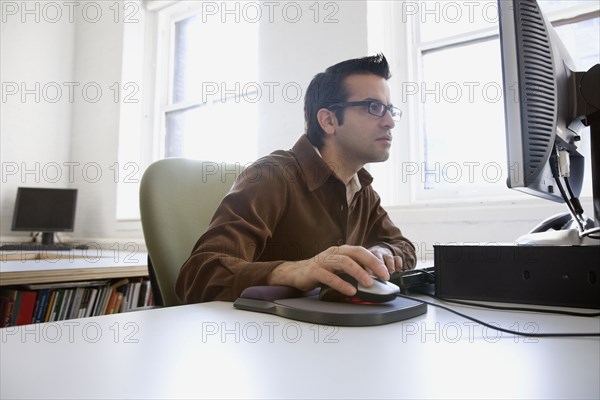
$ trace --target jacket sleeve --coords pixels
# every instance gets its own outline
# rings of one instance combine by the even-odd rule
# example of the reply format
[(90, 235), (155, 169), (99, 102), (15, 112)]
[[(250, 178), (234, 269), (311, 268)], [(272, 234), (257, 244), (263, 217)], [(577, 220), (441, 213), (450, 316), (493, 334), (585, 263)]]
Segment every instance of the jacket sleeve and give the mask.
[(367, 236), (367, 242), (364, 246), (368, 248), (375, 245), (381, 245), (386, 247), (392, 251), (394, 255), (402, 257), (405, 268), (414, 269), (416, 265), (416, 255), (415, 246), (404, 236), (400, 230), (391, 220), (388, 214), (381, 206), (380, 198), (375, 191), (371, 189), (369, 195), (371, 207), (370, 220)]
[[(192, 303), (216, 300), (234, 301), (246, 287), (265, 285), (270, 272), (285, 260), (277, 261), (257, 262), (285, 207), (287, 192), (283, 177), (275, 172), (278, 168), (268, 168), (264, 166), (256, 165), (246, 170), (239, 176), (231, 190), (219, 206), (206, 232), (200, 237), (188, 259), (181, 268), (176, 285), (176, 293), (180, 303)], [(260, 176), (255, 172), (260, 171)]]

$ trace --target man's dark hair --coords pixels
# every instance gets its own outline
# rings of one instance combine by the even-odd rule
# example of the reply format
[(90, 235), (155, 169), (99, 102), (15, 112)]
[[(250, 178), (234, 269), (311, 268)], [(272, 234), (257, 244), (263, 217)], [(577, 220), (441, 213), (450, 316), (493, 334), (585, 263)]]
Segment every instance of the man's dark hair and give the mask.
[[(308, 86), (305, 97), (304, 111), (305, 115), (306, 133), (312, 144), (319, 148), (323, 146), (323, 136), (325, 133), (319, 124), (317, 117), (318, 111), (322, 108), (326, 108), (330, 105), (335, 103), (347, 101), (348, 95), (344, 82), (348, 76), (358, 74), (373, 74), (381, 77), (387, 80), (391, 77), (387, 60), (383, 54), (377, 54), (377, 55), (343, 61), (328, 68), (323, 72), (316, 75)], [(337, 109), (335, 112), (340, 125), (343, 123), (343, 113), (344, 109)]]

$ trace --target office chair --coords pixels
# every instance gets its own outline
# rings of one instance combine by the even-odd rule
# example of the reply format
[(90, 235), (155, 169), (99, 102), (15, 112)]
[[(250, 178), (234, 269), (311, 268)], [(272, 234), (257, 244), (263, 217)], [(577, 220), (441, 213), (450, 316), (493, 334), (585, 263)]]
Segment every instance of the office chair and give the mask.
[(140, 186), (140, 207), (142, 227), (148, 252), (148, 267), (156, 305), (171, 306), (178, 304), (175, 293), (175, 284), (180, 268), (189, 256), (194, 245), (207, 228), (217, 207), (230, 189), (236, 177), (240, 174), (242, 167), (238, 164), (219, 163), (179, 158), (168, 158), (153, 163), (144, 172)]

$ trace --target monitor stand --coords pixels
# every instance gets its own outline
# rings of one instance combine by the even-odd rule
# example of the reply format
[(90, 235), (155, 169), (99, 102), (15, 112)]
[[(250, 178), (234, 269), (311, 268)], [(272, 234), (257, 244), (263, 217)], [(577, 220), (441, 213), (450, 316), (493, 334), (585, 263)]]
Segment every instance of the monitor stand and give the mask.
[(555, 230), (551, 230), (544, 232), (537, 232), (524, 235), (516, 239), (515, 243), (518, 245), (553, 245), (564, 246), (562, 245), (571, 246), (598, 246), (599, 242), (597, 239), (593, 239), (586, 236), (581, 238), (577, 228), (570, 228), (572, 229)]
[(42, 232), (42, 239), (41, 243), (44, 244), (53, 244), (54, 242), (54, 232)]
[[(588, 246), (593, 245), (599, 245), (600, 241), (586, 236), (582, 236), (581, 233), (569, 212), (565, 212), (550, 217), (543, 221), (535, 227), (527, 234), (516, 239), (515, 244), (520, 245), (557, 245), (580, 246), (584, 245)], [(589, 218), (585, 218), (583, 225), (585, 230), (593, 228), (595, 224), (593, 220)]]

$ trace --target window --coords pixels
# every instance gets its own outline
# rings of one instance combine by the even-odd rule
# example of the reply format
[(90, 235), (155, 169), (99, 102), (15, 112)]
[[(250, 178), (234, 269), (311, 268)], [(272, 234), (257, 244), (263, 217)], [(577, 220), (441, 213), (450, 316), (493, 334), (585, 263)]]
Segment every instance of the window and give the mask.
[[(411, 122), (411, 162), (395, 161), (404, 180), (410, 178), (411, 198), (402, 197), (396, 193), (382, 191), (383, 202), (388, 204), (434, 202), (456, 202), (458, 197), (462, 200), (484, 200), (522, 196), (516, 192), (506, 190), (506, 167), (502, 78), (498, 30), (498, 12), (496, 0), (479, 1), (421, 1), (405, 2), (395, 10), (395, 18), (403, 21), (409, 27), (405, 54), (396, 55), (397, 60), (405, 60), (403, 69), (409, 71), (401, 86), (393, 89), (401, 92), (401, 104), (410, 111), (406, 115), (415, 120)], [(573, 58), (578, 70), (585, 70), (600, 61), (600, 31), (598, 14), (599, 4), (596, 0), (560, 1), (542, 1), (539, 5), (552, 22)], [(589, 133), (581, 132), (583, 139), (579, 149), (589, 161)], [(583, 195), (591, 195), (591, 180), (588, 176)]]
[[(245, 165), (257, 157), (257, 115), (261, 89), (258, 85), (258, 19), (252, 13), (256, 8), (254, 3), (245, 2), (225, 3), (190, 1), (171, 2), (149, 0), (144, 3), (147, 13), (138, 15), (141, 23), (125, 24), (124, 78), (126, 82), (136, 82), (135, 92), (126, 92), (135, 101), (127, 102), (122, 117), (119, 147), (119, 162), (110, 168), (117, 182), (116, 216), (122, 231), (129, 232), (139, 228), (139, 182), (145, 166), (158, 159), (168, 157), (186, 157), (219, 162), (233, 162)], [(143, 93), (143, 102), (131, 94)], [(144, 115), (143, 121), (137, 121), (134, 115)], [(216, 6), (222, 12), (214, 13)]]
[(249, 19), (223, 21), (219, 18), (202, 13), (199, 2), (182, 2), (162, 11), (164, 35), (168, 40), (164, 43), (162, 53), (166, 60), (162, 76), (165, 81), (161, 95), (159, 141), (161, 145), (160, 157), (186, 157), (212, 161), (246, 163), (255, 159), (257, 154), (257, 119), (259, 94), (257, 90), (258, 74), (258, 24)]

